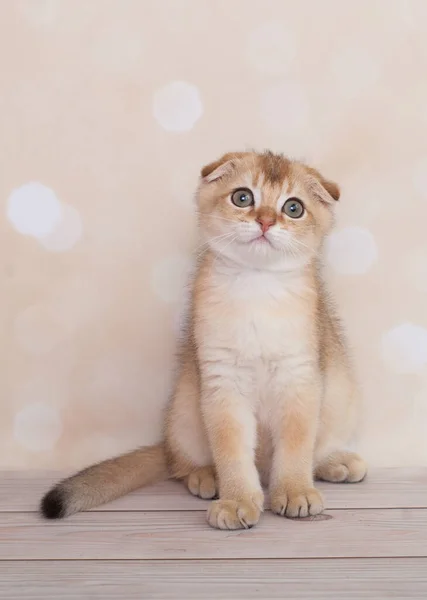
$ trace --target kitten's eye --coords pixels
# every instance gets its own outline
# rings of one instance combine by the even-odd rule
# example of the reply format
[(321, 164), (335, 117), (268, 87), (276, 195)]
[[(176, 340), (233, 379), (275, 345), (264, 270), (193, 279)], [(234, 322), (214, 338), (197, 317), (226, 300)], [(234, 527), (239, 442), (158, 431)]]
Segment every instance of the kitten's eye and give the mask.
[(245, 208), (250, 206), (254, 204), (254, 200), (253, 193), (248, 189), (238, 189), (232, 193), (231, 198), (232, 203), (236, 206), (240, 208)]
[(295, 219), (301, 218), (305, 211), (304, 206), (301, 201), (296, 198), (289, 198), (285, 203), (282, 210), (288, 217)]

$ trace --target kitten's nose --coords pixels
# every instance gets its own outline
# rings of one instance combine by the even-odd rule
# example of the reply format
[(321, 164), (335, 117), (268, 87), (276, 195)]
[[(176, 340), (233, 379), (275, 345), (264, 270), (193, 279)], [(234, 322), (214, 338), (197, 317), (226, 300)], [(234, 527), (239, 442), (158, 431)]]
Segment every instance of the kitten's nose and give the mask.
[(263, 235), (275, 222), (275, 218), (272, 216), (268, 215), (264, 215), (256, 218), (256, 220), (260, 225)]

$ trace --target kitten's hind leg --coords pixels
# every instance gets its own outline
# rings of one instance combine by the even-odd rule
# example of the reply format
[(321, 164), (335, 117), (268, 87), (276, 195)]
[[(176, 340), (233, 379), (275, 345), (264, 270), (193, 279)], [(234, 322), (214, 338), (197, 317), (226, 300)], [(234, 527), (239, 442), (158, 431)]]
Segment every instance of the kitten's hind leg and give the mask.
[(166, 441), (168, 450), (169, 466), (172, 477), (178, 480), (183, 481), (193, 495), (205, 499), (214, 499), (217, 495), (217, 485), (214, 468), (212, 466), (213, 460), (202, 418), (199, 399), (200, 393), (194, 361), (188, 360), (184, 365), (177, 382), (175, 391), (168, 409), (166, 421)]
[(348, 451), (336, 451), (319, 461), (315, 467), (315, 475), (316, 479), (335, 483), (356, 483), (361, 481), (365, 478), (367, 471), (367, 466), (364, 460), (356, 453)]
[(203, 499), (213, 499), (218, 497), (218, 489), (216, 477), (214, 469), (212, 466), (206, 466), (204, 467), (197, 467), (185, 478), (185, 482), (191, 494), (192, 494)]

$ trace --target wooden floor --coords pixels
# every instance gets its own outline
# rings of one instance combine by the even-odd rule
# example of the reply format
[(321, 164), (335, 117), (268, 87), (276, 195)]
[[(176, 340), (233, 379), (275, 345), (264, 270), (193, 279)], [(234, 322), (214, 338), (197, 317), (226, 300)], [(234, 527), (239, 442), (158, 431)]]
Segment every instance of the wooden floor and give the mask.
[(0, 473), (0, 598), (9, 600), (132, 599), (250, 599), (365, 600), (427, 598), (427, 469), (389, 469), (372, 471), (364, 483), (352, 485), (320, 485), (325, 495), (327, 510), (320, 518), (297, 521), (287, 520), (266, 512), (257, 527), (249, 531), (227, 532), (209, 529), (205, 520), (206, 503), (190, 496), (180, 484), (169, 483), (146, 489), (94, 511), (77, 515), (60, 522), (44, 522), (36, 512), (39, 498), (59, 475)]

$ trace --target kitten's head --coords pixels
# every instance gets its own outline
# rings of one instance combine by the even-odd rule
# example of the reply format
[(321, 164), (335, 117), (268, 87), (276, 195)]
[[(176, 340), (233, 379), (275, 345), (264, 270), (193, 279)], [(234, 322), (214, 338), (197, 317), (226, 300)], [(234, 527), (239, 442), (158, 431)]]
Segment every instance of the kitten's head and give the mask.
[(217, 161), (203, 168), (196, 198), (201, 229), (208, 244), (213, 252), (243, 265), (259, 268), (288, 269), (304, 264), (318, 252), (325, 236), (333, 226), (333, 211), (335, 202), (339, 199), (340, 193), (337, 185), (323, 178), (319, 172), (303, 164), (269, 152), (263, 153), (246, 152), (227, 154)]

